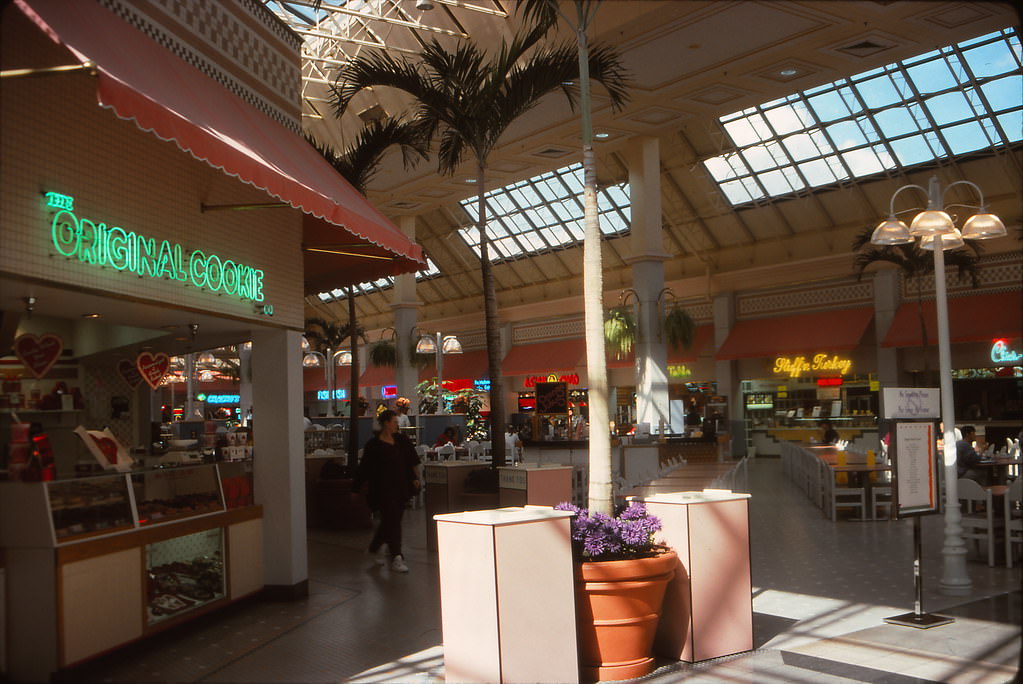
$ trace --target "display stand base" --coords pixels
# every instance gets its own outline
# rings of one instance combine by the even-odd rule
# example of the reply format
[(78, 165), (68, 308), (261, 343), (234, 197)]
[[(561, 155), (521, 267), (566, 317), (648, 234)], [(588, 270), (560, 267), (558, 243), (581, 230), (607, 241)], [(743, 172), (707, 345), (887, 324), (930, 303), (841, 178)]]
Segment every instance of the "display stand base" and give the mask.
[(955, 622), (955, 618), (938, 614), (918, 613), (911, 612), (884, 619), (884, 622), (896, 625), (913, 627), (921, 629), (926, 629), (949, 624)]

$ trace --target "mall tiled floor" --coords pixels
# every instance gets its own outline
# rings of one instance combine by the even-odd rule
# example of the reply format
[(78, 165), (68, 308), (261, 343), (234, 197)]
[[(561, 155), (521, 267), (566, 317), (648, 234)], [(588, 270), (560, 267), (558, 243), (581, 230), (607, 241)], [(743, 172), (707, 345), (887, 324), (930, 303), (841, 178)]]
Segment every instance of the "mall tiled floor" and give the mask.
[[(954, 624), (926, 630), (886, 625), (882, 618), (912, 610), (912, 527), (910, 522), (829, 522), (782, 475), (778, 459), (757, 459), (750, 467), (755, 651), (696, 664), (665, 663), (643, 682), (778, 682), (997, 683), (1013, 681), (1019, 663), (1021, 615), (1020, 569), (988, 568), (972, 550), (968, 568), (974, 586), (970, 597), (947, 597), (939, 593), (941, 520), (935, 516), (924, 520), (925, 610), (956, 616)], [(368, 532), (309, 532), (310, 597), (291, 603), (250, 602), (231, 608), (68, 673), (70, 681), (123, 682), (435, 682), (443, 678), (436, 556), (425, 549), (425, 518), (420, 508), (406, 517), (406, 555), (412, 572), (402, 576), (374, 566), (364, 551)]]

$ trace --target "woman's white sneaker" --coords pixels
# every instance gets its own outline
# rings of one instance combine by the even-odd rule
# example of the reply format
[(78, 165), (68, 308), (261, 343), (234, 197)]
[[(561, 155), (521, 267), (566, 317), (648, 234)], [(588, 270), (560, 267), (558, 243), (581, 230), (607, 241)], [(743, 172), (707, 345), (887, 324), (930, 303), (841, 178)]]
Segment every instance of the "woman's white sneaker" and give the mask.
[(407, 573), (409, 570), (409, 568), (405, 562), (402, 555), (399, 554), (394, 557), (391, 563), (391, 569), (396, 572), (403, 573)]

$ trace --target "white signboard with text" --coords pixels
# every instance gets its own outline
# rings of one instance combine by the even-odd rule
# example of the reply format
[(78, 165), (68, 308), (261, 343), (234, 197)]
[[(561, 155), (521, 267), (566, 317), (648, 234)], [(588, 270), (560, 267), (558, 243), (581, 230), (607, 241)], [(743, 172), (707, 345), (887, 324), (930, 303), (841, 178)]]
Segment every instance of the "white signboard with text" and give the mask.
[(895, 427), (895, 435), (893, 455), (893, 465), (896, 511), (898, 518), (935, 513), (939, 511), (938, 481), (935, 427), (929, 422), (897, 423)]
[(883, 388), (883, 413), (885, 419), (924, 419), (940, 417), (940, 390), (936, 388)]

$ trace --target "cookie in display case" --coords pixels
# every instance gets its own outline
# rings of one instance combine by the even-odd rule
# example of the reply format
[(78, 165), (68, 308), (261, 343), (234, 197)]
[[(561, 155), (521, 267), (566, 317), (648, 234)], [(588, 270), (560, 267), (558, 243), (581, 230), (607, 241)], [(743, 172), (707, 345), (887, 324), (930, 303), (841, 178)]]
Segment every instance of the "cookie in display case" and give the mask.
[(47, 495), (57, 543), (78, 537), (129, 529), (135, 526), (125, 475), (112, 475), (61, 481), (46, 482)]
[(147, 606), (147, 625), (153, 625), (225, 598), (224, 549), (224, 528), (215, 528), (154, 543), (145, 545)]
[(142, 526), (206, 514), (225, 511), (217, 465), (211, 464), (192, 467), (164, 468), (132, 474), (131, 478), (139, 524)]

